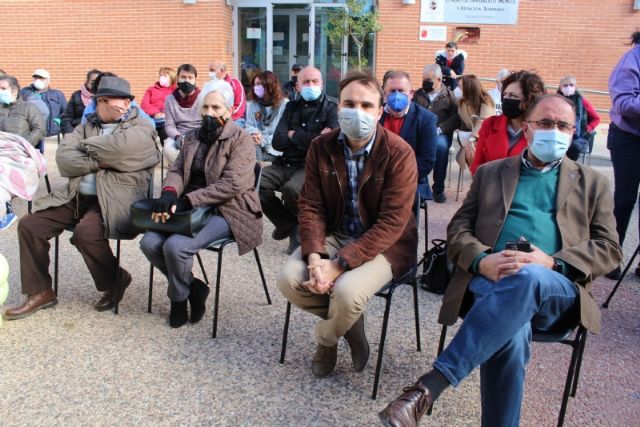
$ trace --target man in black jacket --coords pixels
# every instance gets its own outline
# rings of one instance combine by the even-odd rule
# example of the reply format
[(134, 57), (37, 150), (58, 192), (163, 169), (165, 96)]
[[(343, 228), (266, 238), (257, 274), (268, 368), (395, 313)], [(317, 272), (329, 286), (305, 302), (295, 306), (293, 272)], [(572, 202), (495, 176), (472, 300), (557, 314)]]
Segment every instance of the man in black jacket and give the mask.
[[(336, 102), (323, 94), (323, 79), (319, 70), (312, 67), (306, 67), (297, 75), (300, 92), (298, 99), (287, 104), (274, 134), (272, 145), (274, 149), (283, 152), (282, 156), (276, 158), (272, 164), (263, 170), (259, 193), (263, 211), (275, 226), (272, 236), (275, 240), (282, 240), (289, 237), (289, 246), (286, 253), (291, 254), (300, 245), (297, 224), (297, 205), (298, 195), (304, 182), (304, 170), (306, 154), (312, 140), (319, 135), (338, 127), (337, 108)], [(276, 190), (282, 194), (282, 200), (275, 195)]]

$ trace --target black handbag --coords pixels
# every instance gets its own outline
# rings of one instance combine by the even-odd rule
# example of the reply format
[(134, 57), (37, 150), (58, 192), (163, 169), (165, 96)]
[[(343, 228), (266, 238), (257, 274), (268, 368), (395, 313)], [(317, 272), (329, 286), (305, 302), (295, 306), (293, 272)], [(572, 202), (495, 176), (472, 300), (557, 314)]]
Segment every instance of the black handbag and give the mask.
[(175, 233), (191, 237), (195, 236), (207, 223), (211, 217), (217, 213), (215, 206), (198, 207), (191, 210), (174, 213), (165, 223), (160, 222), (156, 223), (151, 219), (152, 209), (155, 199), (143, 199), (132, 204), (130, 208), (131, 219), (134, 228), (139, 232), (150, 230), (171, 234)]
[(445, 240), (439, 239), (432, 240), (433, 247), (427, 251), (423, 265), (423, 270), (419, 280), (421, 288), (427, 291), (437, 294), (444, 294), (451, 278), (453, 274), (454, 266), (447, 258), (447, 244)]

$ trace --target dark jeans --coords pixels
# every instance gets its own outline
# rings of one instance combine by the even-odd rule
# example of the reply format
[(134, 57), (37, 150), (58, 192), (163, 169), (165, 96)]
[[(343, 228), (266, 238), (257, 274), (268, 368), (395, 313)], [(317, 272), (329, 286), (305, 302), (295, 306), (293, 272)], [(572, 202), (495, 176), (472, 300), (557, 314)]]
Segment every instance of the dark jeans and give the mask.
[(436, 149), (436, 153), (433, 171), (433, 184), (432, 188), (434, 194), (440, 194), (444, 192), (444, 183), (446, 178), (450, 148), (452, 143), (452, 136), (442, 134), (437, 136)]
[(75, 226), (71, 242), (81, 253), (98, 290), (103, 292), (115, 289), (115, 285), (118, 280), (123, 284), (125, 279), (129, 276), (123, 269), (117, 270), (117, 262), (108, 241), (104, 236), (105, 230), (99, 205), (96, 196), (79, 196), (78, 213), (79, 219), (74, 218), (77, 203), (75, 199), (59, 207), (50, 208), (24, 217), (19, 221), (18, 230), (22, 290), (24, 294), (30, 295), (50, 289), (52, 285), (52, 279), (49, 273), (49, 263), (50, 239), (61, 234), (70, 224)]
[[(260, 185), (259, 194), (263, 212), (275, 226), (278, 229), (284, 232), (291, 231), (297, 224), (298, 204), (297, 206), (298, 196), (304, 183), (304, 166), (300, 165), (290, 166), (273, 164), (263, 169)], [(275, 193), (277, 191), (281, 192), (282, 199), (278, 198)]]
[(640, 184), (640, 137), (621, 130), (612, 123), (610, 123), (607, 146), (610, 151), (614, 172), (615, 181), (614, 198), (614, 215), (616, 219), (616, 226), (621, 247), (624, 240), (634, 206), (638, 197), (638, 191)]

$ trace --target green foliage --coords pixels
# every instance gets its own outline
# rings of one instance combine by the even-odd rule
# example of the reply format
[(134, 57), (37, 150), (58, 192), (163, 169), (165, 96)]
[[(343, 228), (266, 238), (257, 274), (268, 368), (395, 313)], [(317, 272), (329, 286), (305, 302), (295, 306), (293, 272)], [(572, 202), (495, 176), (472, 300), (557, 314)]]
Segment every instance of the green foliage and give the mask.
[(354, 63), (354, 68), (361, 72), (367, 64), (367, 59), (362, 57), (362, 51), (366, 38), (371, 34), (381, 31), (382, 27), (379, 23), (379, 13), (375, 10), (366, 10), (369, 2), (365, 0), (346, 0), (346, 9), (342, 8), (335, 11), (329, 18), (327, 32), (330, 39), (334, 42), (341, 42), (344, 36), (350, 37), (357, 49), (357, 62)]

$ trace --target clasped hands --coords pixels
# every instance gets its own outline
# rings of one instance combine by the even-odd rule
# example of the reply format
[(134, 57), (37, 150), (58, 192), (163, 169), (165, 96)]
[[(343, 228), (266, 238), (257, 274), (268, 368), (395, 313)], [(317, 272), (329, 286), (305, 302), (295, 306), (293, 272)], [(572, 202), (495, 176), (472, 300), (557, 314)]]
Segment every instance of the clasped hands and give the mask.
[(532, 252), (524, 252), (512, 250), (504, 250), (500, 252), (494, 253), (482, 258), (477, 267), (478, 273), (490, 280), (495, 282), (505, 277), (516, 273), (523, 267), (529, 264), (537, 264), (552, 269), (555, 264), (554, 258), (548, 255), (532, 244), (531, 246)]
[(334, 284), (337, 279), (344, 271), (336, 259), (332, 260), (322, 259), (318, 253), (309, 254), (308, 260), (309, 280), (302, 283), (302, 285), (311, 292), (317, 294), (329, 294), (333, 288)]
[(152, 209), (151, 219), (156, 223), (160, 222), (165, 223), (177, 211), (183, 211), (191, 208), (191, 204), (188, 198), (183, 196), (183, 197), (178, 198), (176, 192), (169, 190), (165, 190), (161, 192), (161, 197), (155, 200)]

